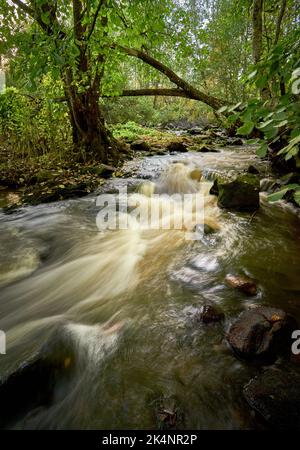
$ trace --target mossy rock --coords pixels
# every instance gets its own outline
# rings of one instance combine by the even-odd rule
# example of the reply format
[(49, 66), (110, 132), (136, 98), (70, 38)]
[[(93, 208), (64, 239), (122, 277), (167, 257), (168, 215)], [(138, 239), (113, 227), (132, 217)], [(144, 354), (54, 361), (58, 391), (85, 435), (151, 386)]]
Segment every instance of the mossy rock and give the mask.
[(229, 182), (224, 182), (219, 179), (217, 184), (218, 190), (218, 206), (222, 208), (244, 211), (253, 211), (259, 208), (259, 195), (260, 185), (258, 176), (247, 173), (238, 176), (237, 178)]

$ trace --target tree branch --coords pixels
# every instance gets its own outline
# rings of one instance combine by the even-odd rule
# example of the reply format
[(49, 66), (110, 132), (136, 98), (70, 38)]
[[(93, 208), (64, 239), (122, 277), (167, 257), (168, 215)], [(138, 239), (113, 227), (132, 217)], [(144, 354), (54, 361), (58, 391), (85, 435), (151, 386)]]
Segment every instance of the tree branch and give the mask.
[(93, 32), (94, 31), (97, 20), (98, 17), (102, 6), (103, 6), (106, 0), (100, 0), (99, 2), (93, 18), (89, 32), (87, 38), (87, 42), (90, 39)]
[(148, 89), (123, 90), (122, 93), (118, 95), (121, 96), (168, 96), (179, 97), (190, 98), (187, 93), (180, 89), (172, 88), (150, 88)]
[(27, 5), (22, 2), (23, 1), (17, 0), (12, 0), (12, 1), (15, 5), (25, 13), (34, 18), (34, 15), (35, 11)]
[(180, 89), (185, 92), (187, 98), (194, 99), (205, 103), (210, 106), (214, 109), (218, 109), (222, 106), (229, 103), (213, 96), (208, 95), (197, 89), (177, 75), (176, 73), (167, 66), (154, 58), (144, 51), (132, 48), (121, 46), (117, 44), (113, 44), (111, 47), (126, 53), (127, 55), (135, 57), (139, 59), (148, 64), (163, 74), (173, 83)]
[(281, 6), (278, 18), (277, 20), (276, 29), (274, 41), (274, 45), (276, 45), (278, 42), (280, 36), (281, 28), (281, 24), (285, 13), (286, 5), (286, 0), (282, 0)]

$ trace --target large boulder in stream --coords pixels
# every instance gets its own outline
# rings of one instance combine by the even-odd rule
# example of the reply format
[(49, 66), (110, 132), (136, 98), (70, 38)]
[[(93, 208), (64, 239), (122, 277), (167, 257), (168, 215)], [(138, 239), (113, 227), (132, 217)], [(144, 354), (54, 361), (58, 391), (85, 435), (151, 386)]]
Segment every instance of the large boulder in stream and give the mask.
[(52, 403), (55, 388), (58, 384), (61, 386), (69, 379), (70, 375), (74, 369), (75, 357), (71, 344), (66, 337), (61, 335), (56, 331), (51, 337), (48, 343), (42, 346), (41, 350), (20, 364), (13, 372), (0, 377), (0, 402), (3, 413), (0, 416), (0, 429), (9, 428), (18, 420), (25, 417), (28, 413), (36, 408), (47, 407)]
[(147, 152), (151, 150), (149, 143), (143, 140), (137, 140), (133, 142), (132, 142), (130, 146), (132, 150), (139, 151), (145, 151)]
[(182, 142), (178, 141), (173, 141), (168, 144), (166, 148), (167, 150), (168, 151), (172, 153), (177, 152), (188, 152), (187, 145)]
[[(219, 178), (217, 182), (218, 200), (218, 206), (226, 209), (242, 211), (254, 211), (259, 208), (259, 196), (260, 184), (258, 176), (250, 173), (246, 173), (237, 176), (233, 181), (225, 181)], [(215, 186), (214, 190), (216, 190)]]
[(244, 397), (251, 408), (253, 408), (257, 416), (265, 422), (271, 429), (278, 430), (290, 430), (295, 429), (299, 430), (300, 426), (300, 374), (292, 369), (282, 369), (277, 367), (273, 367), (266, 370), (262, 374), (257, 376), (244, 386), (243, 393)]
[(197, 321), (205, 323), (205, 324), (217, 322), (224, 320), (225, 316), (223, 312), (218, 307), (208, 304), (206, 304), (202, 306), (200, 311), (199, 312), (196, 317)]
[(295, 320), (281, 309), (264, 306), (244, 311), (231, 326), (227, 334), (227, 340), (235, 353), (242, 358), (260, 361), (265, 363), (274, 361), (278, 355), (288, 349), (291, 344), (291, 332), (297, 328), (297, 324)]

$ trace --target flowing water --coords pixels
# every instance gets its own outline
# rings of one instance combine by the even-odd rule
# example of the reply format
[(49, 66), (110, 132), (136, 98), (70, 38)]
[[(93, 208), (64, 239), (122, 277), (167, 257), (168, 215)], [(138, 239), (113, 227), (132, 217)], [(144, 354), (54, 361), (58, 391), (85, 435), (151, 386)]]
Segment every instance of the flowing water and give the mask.
[[(63, 347), (67, 341), (74, 363), (68, 377), (57, 382), (52, 402), (17, 417), (8, 427), (21, 428), (85, 428), (92, 429), (141, 428), (152, 429), (157, 427), (156, 402), (173, 402), (182, 416), (181, 427), (199, 429), (237, 429), (253, 427), (250, 411), (240, 395), (243, 385), (257, 372), (257, 368), (238, 360), (227, 346), (224, 336), (230, 324), (241, 311), (255, 304), (281, 307), (300, 320), (300, 222), (297, 212), (283, 202), (269, 204), (261, 192), (261, 208), (255, 215), (219, 210), (213, 197), (208, 194), (213, 174), (234, 172), (254, 163), (267, 178), (270, 173), (267, 164), (256, 160), (252, 147), (240, 149), (227, 148), (218, 153), (191, 153), (150, 157), (133, 160), (126, 164), (127, 178), (109, 180), (101, 192), (112, 192), (127, 184), (133, 192), (130, 197), (138, 200), (143, 210), (155, 201), (159, 203), (160, 219), (165, 219), (166, 198), (154, 200), (153, 193), (200, 193), (204, 199), (204, 221), (218, 231), (196, 240), (185, 239), (193, 224), (193, 213), (179, 230), (145, 230), (133, 225), (125, 230), (99, 230), (96, 223), (97, 212), (96, 193), (84, 198), (20, 209), (10, 214), (0, 213), (0, 275), (1, 297), (0, 329), (7, 334), (7, 355), (0, 355), (0, 375), (9, 374), (38, 351), (48, 340), (57, 339)], [(244, 273), (258, 280), (259, 292), (256, 297), (247, 297), (223, 284), (227, 273)], [(208, 325), (195, 320), (196, 312), (207, 302), (216, 304), (225, 312), (225, 322)], [(204, 174), (200, 183), (188, 175), (197, 168)]]

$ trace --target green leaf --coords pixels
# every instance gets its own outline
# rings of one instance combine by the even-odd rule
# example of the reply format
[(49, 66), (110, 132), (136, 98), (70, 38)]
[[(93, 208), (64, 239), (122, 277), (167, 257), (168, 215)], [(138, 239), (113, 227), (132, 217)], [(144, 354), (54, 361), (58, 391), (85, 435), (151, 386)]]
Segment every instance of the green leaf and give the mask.
[(257, 73), (257, 69), (255, 70), (248, 75), (247, 80), (250, 80), (254, 78)]
[(259, 78), (256, 82), (256, 86), (261, 89), (265, 86), (266, 86), (268, 78), (268, 76), (267, 75), (263, 75), (263, 76)]
[(300, 136), (300, 128), (295, 128), (297, 129), (293, 129), (291, 133), (291, 137), (292, 139), (298, 136)]
[(270, 195), (268, 195), (267, 200), (271, 202), (275, 202), (276, 201), (281, 200), (288, 191), (289, 189), (287, 188), (285, 188), (281, 190), (274, 193)]
[(281, 127), (285, 127), (283, 126), (286, 125), (288, 122), (288, 120), (282, 120), (281, 122), (277, 123), (275, 123), (277, 124), (273, 126), (279, 128)]
[(219, 113), (222, 113), (226, 111), (228, 107), (229, 106), (224, 106), (219, 109), (218, 110)]
[(46, 12), (42, 12), (41, 14), (41, 18), (43, 22), (47, 25), (50, 25), (50, 21), (49, 14)]
[(236, 114), (233, 114), (227, 117), (228, 122), (231, 124), (235, 122), (237, 122), (235, 121), (239, 118), (240, 114), (238, 113), (234, 113)]
[(268, 151), (268, 145), (265, 143), (263, 143), (256, 151), (257, 156), (261, 157), (265, 157)]
[(288, 160), (297, 155), (299, 151), (299, 147), (297, 146), (295, 146), (291, 148), (285, 157), (285, 160)]
[(242, 102), (238, 102), (238, 103), (234, 105), (227, 110), (230, 112), (232, 112), (240, 106), (242, 105)]
[(242, 126), (237, 129), (237, 134), (243, 135), (247, 135), (251, 133), (254, 127), (254, 122), (250, 121), (249, 122), (245, 122)]
[(267, 197), (267, 200), (271, 202), (277, 201), (283, 198), (286, 193), (290, 190), (298, 189), (300, 185), (296, 184), (289, 184), (291, 185), (287, 185), (285, 188), (278, 191), (272, 194)]
[(296, 203), (300, 206), (300, 187), (299, 185), (299, 190), (296, 191), (293, 196)]
[(268, 120), (258, 125), (258, 127), (262, 129), (262, 128), (266, 128), (268, 126), (273, 122), (274, 122), (274, 119), (269, 119), (271, 120)]

